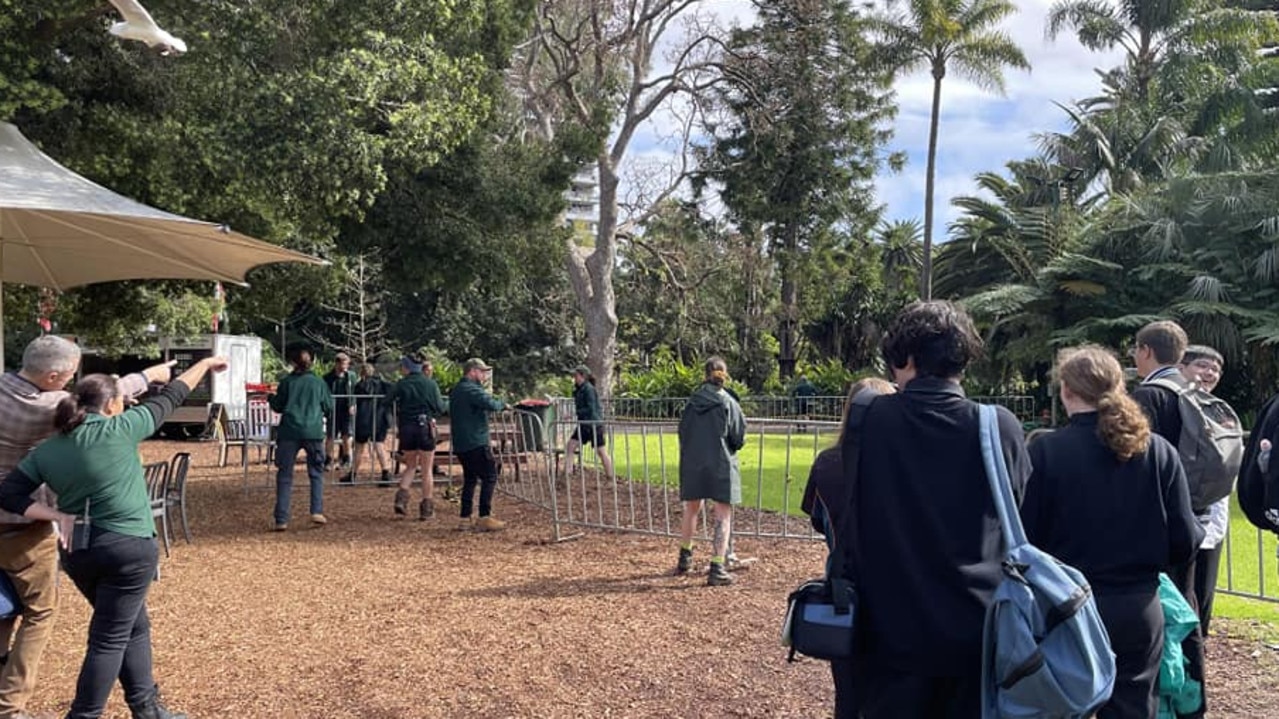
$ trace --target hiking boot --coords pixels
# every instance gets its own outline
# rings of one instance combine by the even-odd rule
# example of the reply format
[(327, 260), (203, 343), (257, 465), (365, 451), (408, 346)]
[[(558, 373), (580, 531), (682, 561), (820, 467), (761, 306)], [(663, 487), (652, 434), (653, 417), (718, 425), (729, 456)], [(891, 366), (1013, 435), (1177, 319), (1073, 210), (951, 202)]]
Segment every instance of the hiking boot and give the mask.
[(506, 528), (506, 523), (491, 516), (480, 517), (476, 524), (476, 530), (482, 532), (493, 532), (500, 531)]
[(340, 478), (339, 478), (338, 482), (341, 484), (354, 484), (355, 480), (352, 472), (348, 472)]
[(133, 719), (188, 719), (188, 715), (183, 713), (174, 712), (165, 707), (158, 696), (152, 700), (144, 704), (130, 706)]
[(408, 490), (402, 488), (396, 491), (394, 499), (394, 512), (398, 515), (407, 515), (407, 507), (410, 500), (410, 494)]
[(315, 525), (321, 526), (327, 524), (327, 519), (323, 514), (317, 513), (310, 515), (311, 522)]
[(475, 529), (475, 524), (473, 519), (469, 517), (460, 518), (460, 521), (456, 529), (461, 532), (472, 531)]
[(734, 578), (726, 569), (723, 564), (711, 562), (707, 577), (707, 586), (725, 586), (730, 585), (734, 582)]
[(676, 569), (676, 574), (685, 574), (691, 570), (693, 565), (693, 553), (692, 549), (684, 548), (679, 549), (678, 561)]
[(272, 532), (285, 532), (288, 528), (288, 524), (284, 522), (275, 522), (272, 528)]
[(377, 486), (384, 487), (392, 486), (393, 482), (390, 472), (384, 469), (381, 473), (379, 481)]
[(434, 503), (432, 499), (428, 498), (424, 498), (419, 505), (419, 518), (421, 521), (425, 521), (432, 517), (434, 513)]

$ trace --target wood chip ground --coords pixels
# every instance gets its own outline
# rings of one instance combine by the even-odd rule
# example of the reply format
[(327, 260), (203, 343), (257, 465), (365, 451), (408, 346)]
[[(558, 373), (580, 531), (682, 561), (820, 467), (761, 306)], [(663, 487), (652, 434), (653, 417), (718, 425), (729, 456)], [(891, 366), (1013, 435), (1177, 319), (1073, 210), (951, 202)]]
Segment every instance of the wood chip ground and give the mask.
[[(786, 594), (800, 581), (821, 571), (824, 548), (812, 542), (739, 540), (738, 553), (761, 558), (729, 588), (707, 588), (702, 574), (672, 577), (676, 543), (666, 538), (599, 532), (554, 545), (547, 513), (499, 493), (496, 512), (511, 529), (494, 535), (456, 532), (456, 505), (448, 505), (430, 521), (396, 519), (391, 510), (393, 490), (374, 486), (326, 487), (327, 527), (308, 526), (306, 476), (299, 465), (290, 531), (268, 533), (272, 500), (267, 468), (254, 464), (249, 496), (241, 490), (239, 468), (214, 469), (212, 445), (147, 442), (146, 459), (165, 459), (178, 450), (196, 454), (189, 493), (195, 544), (178, 541), (150, 595), (156, 674), (168, 704), (198, 719), (508, 717), (827, 717), (832, 696), (827, 664), (809, 660), (789, 665), (778, 642), (778, 626)], [(1270, 717), (1279, 705), (1279, 654), (1258, 641), (1212, 638), (1210, 689), (1215, 719)], [(61, 610), (31, 710), (66, 712), (84, 649), (89, 607), (63, 577)], [(120, 719), (130, 716), (117, 688), (105, 716)]]

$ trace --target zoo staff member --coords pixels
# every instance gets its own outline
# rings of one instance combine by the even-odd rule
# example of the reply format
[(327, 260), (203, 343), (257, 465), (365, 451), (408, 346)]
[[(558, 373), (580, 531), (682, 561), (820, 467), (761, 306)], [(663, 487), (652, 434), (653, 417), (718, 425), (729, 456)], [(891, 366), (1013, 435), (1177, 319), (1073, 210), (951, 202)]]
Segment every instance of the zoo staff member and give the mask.
[[(34, 449), (0, 484), (0, 507), (33, 520), (57, 521), (62, 535), (62, 566), (93, 609), (86, 652), (67, 719), (99, 719), (117, 678), (135, 719), (186, 719), (162, 706), (153, 673), (150, 628), (145, 599), (159, 563), (155, 524), (138, 448), (186, 398), (208, 371), (220, 371), (227, 366), (224, 357), (211, 357), (198, 362), (154, 397), (127, 411), (116, 380), (102, 373), (86, 376), (58, 405), (53, 423), (60, 433)], [(34, 501), (30, 494), (46, 483), (58, 495), (57, 510)], [(89, 516), (88, 538), (72, 545), (76, 515)]]
[[(491, 396), (483, 387), (483, 382), (488, 378), (492, 368), (477, 357), (466, 361), (463, 368), (464, 376), (452, 389), (449, 400), (453, 450), (463, 467), (464, 479), (461, 501), (459, 530), (497, 531), (505, 528), (505, 523), (492, 516), (492, 499), (497, 479), (497, 468), (490, 442), (488, 413), (505, 410), (507, 405)], [(477, 482), (480, 486), (479, 520), (472, 525), (474, 492)]]
[[(13, 635), (14, 619), (0, 620), (0, 708), (0, 719), (19, 719), (35, 687), (40, 659), (49, 639), (56, 609), (57, 541), (52, 525), (0, 510), (0, 566), (15, 587), (23, 607), (20, 629)], [(81, 349), (71, 341), (50, 334), (30, 341), (23, 354), (21, 371), (0, 375), (0, 478), (12, 471), (31, 450), (55, 432), (53, 420), (57, 403), (70, 395), (63, 389), (75, 375), (81, 361)], [(122, 378), (117, 382), (120, 392), (130, 398), (145, 393), (150, 382), (168, 382), (172, 363), (164, 363)], [(45, 500), (43, 490), (36, 499)], [(10, 635), (14, 640), (10, 651)]]
[[(331, 422), (325, 448), (326, 468), (336, 466), (347, 467), (351, 460), (351, 430), (353, 410), (351, 395), (353, 395), (358, 380), (355, 373), (351, 369), (351, 357), (343, 352), (336, 354), (333, 369), (322, 378), (334, 399), (334, 407), (331, 415)], [(338, 456), (333, 455), (335, 444), (338, 448)]]
[(572, 379), (574, 383), (573, 396), (576, 416), (579, 423), (566, 444), (565, 452), (566, 456), (575, 458), (579, 471), (582, 467), (583, 462), (579, 452), (587, 443), (592, 446), (606, 477), (613, 477), (613, 466), (611, 458), (606, 447), (606, 432), (603, 422), (603, 414), (595, 384), (595, 379), (587, 366), (583, 365), (574, 369)]
[(435, 419), (448, 411), (448, 402), (443, 399), (438, 384), (433, 377), (433, 368), (429, 359), (416, 355), (404, 356), (401, 362), (402, 377), (393, 388), (391, 403), (395, 406), (398, 422), (398, 441), (404, 464), (399, 480), (399, 486), (394, 499), (394, 513), (405, 516), (410, 498), (410, 488), (417, 468), (421, 468), (423, 497), (419, 505), (419, 519), (425, 521), (434, 515), (433, 484), (434, 459), (437, 443)]

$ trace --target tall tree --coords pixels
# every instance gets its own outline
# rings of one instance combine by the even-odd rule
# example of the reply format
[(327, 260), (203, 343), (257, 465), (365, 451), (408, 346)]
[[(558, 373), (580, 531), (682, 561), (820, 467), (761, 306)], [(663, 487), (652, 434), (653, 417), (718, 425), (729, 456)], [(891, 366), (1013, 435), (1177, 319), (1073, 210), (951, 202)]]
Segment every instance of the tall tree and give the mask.
[(718, 32), (699, 21), (697, 0), (547, 0), (541, 4), (534, 37), (526, 43), (510, 77), (534, 131), (546, 139), (570, 133), (588, 146), (599, 178), (599, 219), (592, 248), (581, 247), (571, 238), (567, 238), (569, 275), (582, 313), (588, 345), (587, 361), (605, 397), (610, 393), (616, 359), (618, 322), (614, 282), (619, 234), (634, 232), (648, 213), (676, 190), (682, 176), (660, 191), (638, 215), (625, 219), (618, 214), (622, 165), (639, 128), (677, 95), (696, 97), (714, 80), (708, 52), (719, 39)]
[(882, 150), (890, 135), (887, 123), (894, 113), (889, 94), (890, 74), (867, 36), (867, 23), (846, 0), (758, 0), (758, 24), (735, 31), (722, 58), (725, 80), (712, 95), (726, 117), (713, 117), (709, 127), (715, 138), (699, 167), (702, 181), (714, 181), (731, 217), (744, 233), (763, 232), (780, 270), (781, 314), (776, 332), (780, 347), (779, 368), (783, 379), (794, 375), (801, 319), (801, 290), (806, 274), (844, 237), (866, 236), (878, 221), (880, 209), (873, 196), (873, 177), (888, 158)]
[(1030, 66), (1023, 52), (1006, 33), (998, 29), (1000, 22), (1016, 11), (1016, 5), (1009, 0), (905, 0), (906, 9), (879, 17), (874, 25), (886, 47), (895, 51), (894, 65), (902, 74), (925, 68), (931, 73), (933, 84), (925, 189), (923, 266), (920, 277), (920, 295), (924, 300), (932, 298), (933, 246), (936, 162), (943, 81), (950, 71), (985, 89), (1005, 92), (1005, 68), (1029, 70)]
[[(0, 118), (16, 122), (52, 156), (77, 171), (124, 194), (171, 211), (228, 224), (246, 233), (313, 253), (328, 254), (343, 223), (360, 216), (376, 200), (388, 180), (388, 165), (403, 164), (419, 169), (433, 165), (474, 132), (493, 107), (493, 95), (484, 89), (491, 54), (512, 43), (496, 29), (516, 21), (529, 0), (487, 0), (471, 3), (405, 3), (398, 0), (340, 3), (317, 0), (263, 0), (256, 2), (155, 3), (168, 28), (191, 41), (192, 51), (183, 57), (160, 57), (137, 43), (123, 43), (103, 31), (103, 7), (88, 9), (86, 3), (14, 0), (0, 14)], [(253, 290), (231, 293), (232, 312), (240, 317), (285, 316), (302, 300), (321, 301), (330, 288), (320, 271), (284, 267), (255, 272)], [(111, 303), (117, 321), (135, 328), (134, 337), (141, 340), (148, 318), (141, 305)], [(105, 304), (67, 301), (66, 312), (95, 309)], [(66, 329), (93, 336), (101, 326), (78, 322)], [(165, 292), (181, 299), (182, 287), (164, 284)]]

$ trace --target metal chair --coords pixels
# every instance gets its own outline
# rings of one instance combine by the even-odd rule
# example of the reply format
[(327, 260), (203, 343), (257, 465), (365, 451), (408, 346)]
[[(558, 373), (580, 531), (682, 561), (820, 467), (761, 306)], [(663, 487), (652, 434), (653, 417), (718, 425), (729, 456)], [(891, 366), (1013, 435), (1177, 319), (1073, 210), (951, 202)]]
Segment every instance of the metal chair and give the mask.
[(177, 509), (184, 537), (188, 544), (192, 543), (192, 536), (189, 529), (186, 496), (187, 477), (191, 462), (191, 455), (187, 452), (180, 452), (173, 456), (169, 465), (168, 485), (165, 493), (166, 527), (171, 527), (167, 512)]
[(246, 443), (245, 450), (247, 463), (247, 446), (251, 445), (257, 448), (259, 461), (261, 461), (265, 452), (265, 461), (269, 463), (274, 459), (275, 441), (272, 435), (272, 430), (275, 423), (269, 403), (263, 402), (249, 401), (246, 410)]
[(166, 497), (170, 466), (168, 461), (146, 464), (143, 468), (153, 518), (158, 519), (160, 523), (160, 535), (162, 539), (166, 557), (170, 555), (169, 528), (167, 516), (167, 501)]

